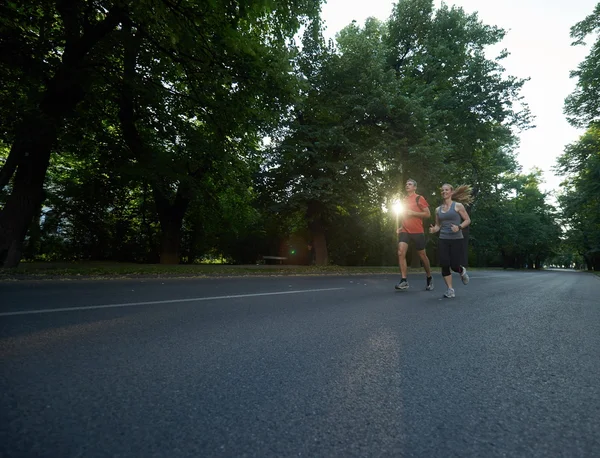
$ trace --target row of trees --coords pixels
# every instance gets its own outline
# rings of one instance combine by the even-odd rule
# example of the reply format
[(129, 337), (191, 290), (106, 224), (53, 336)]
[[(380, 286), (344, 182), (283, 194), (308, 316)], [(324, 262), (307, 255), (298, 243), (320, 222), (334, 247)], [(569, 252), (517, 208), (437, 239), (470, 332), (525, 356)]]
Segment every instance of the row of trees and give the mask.
[[(432, 0), (402, 0), (395, 5), (387, 22), (370, 19), (363, 25), (349, 24), (332, 43), (323, 40), (318, 0), (180, 1), (161, 0), (76, 2), (40, 0), (1, 5), (0, 126), (0, 262), (6, 267), (16, 266), (21, 259), (102, 259), (160, 263), (193, 262), (216, 255), (240, 263), (255, 262), (262, 255), (287, 255), (291, 262), (305, 262), (307, 242), (314, 247), (317, 264), (390, 265), (395, 263), (395, 216), (387, 210), (407, 177), (419, 181), (419, 192), (435, 204), (443, 182), (472, 184), (476, 200), (470, 211), (474, 222), (470, 233), (471, 264), (539, 267), (557, 250), (561, 231), (557, 216), (540, 191), (540, 171), (522, 175), (514, 154), (518, 132), (533, 126), (529, 111), (519, 92), (526, 81), (506, 75), (501, 63), (507, 52), (488, 59), (484, 50), (502, 40), (505, 31), (481, 23), (475, 15), (444, 5), (435, 10)], [(428, 248), (435, 260), (434, 238)]]
[(563, 246), (553, 261), (559, 264), (568, 265), (579, 263), (581, 258), (589, 270), (600, 271), (600, 81), (598, 77), (600, 70), (600, 39), (597, 34), (600, 30), (600, 2), (593, 12), (583, 20), (572, 27), (571, 36), (574, 40), (573, 46), (583, 45), (588, 37), (596, 34), (596, 40), (592, 45), (589, 54), (571, 76), (577, 79), (576, 89), (565, 101), (565, 113), (569, 121), (573, 126), (586, 129), (585, 133), (574, 143), (566, 147), (563, 155), (558, 158), (556, 171), (565, 177), (562, 187), (564, 191), (558, 196), (562, 213), (561, 217), (566, 230)]
[[(37, 0), (4, 3), (1, 10), (2, 38), (2, 139), (9, 151), (0, 175), (0, 188), (6, 192), (0, 216), (0, 260), (6, 267), (18, 264), (23, 241), (32, 221), (56, 241), (65, 242), (64, 250), (86, 256), (133, 257), (130, 251), (153, 252), (156, 244), (161, 262), (178, 262), (184, 218), (194, 239), (202, 239), (205, 224), (214, 224), (206, 215), (224, 215), (245, 199), (254, 161), (253, 156), (261, 137), (276, 124), (295, 98), (297, 82), (290, 63), (293, 48), (288, 45), (301, 24), (315, 20), (319, 11), (319, 0), (182, 1), (158, 0), (112, 0), (81, 2)], [(232, 192), (226, 196), (214, 191), (225, 188)], [(232, 209), (238, 220), (244, 215)]]

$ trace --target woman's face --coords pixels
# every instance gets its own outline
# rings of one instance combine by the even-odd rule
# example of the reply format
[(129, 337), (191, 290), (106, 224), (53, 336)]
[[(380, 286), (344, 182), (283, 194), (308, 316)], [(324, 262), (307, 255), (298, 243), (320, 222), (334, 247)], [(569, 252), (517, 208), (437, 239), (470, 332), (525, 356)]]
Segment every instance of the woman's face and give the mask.
[(442, 198), (446, 199), (451, 197), (452, 193), (452, 190), (450, 186), (448, 185), (443, 185), (441, 189)]

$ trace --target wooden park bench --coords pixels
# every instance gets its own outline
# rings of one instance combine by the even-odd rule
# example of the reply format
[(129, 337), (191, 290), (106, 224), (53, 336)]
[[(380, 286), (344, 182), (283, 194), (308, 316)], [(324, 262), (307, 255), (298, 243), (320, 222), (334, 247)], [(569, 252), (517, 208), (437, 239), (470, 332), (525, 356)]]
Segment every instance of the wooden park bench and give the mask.
[(280, 263), (281, 265), (283, 260), (287, 260), (287, 257), (273, 256), (262, 256), (263, 260), (266, 260), (264, 261), (270, 260), (279, 261), (279, 265)]

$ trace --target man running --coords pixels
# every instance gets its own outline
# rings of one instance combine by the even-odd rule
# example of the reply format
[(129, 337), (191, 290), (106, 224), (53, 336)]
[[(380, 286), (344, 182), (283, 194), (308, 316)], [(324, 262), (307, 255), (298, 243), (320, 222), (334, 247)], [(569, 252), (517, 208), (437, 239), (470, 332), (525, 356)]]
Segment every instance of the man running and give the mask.
[(407, 267), (406, 254), (408, 250), (408, 244), (412, 242), (423, 264), (427, 278), (426, 290), (430, 291), (434, 289), (429, 260), (426, 253), (425, 248), (426, 243), (423, 224), (423, 218), (430, 218), (430, 212), (428, 204), (424, 197), (417, 194), (417, 182), (412, 179), (408, 179), (406, 183), (405, 188), (407, 195), (403, 201), (403, 217), (402, 226), (396, 230), (399, 235), (398, 251), (399, 263), (401, 274), (401, 279), (399, 283), (395, 285), (395, 289), (400, 290), (405, 290), (409, 288), (409, 284), (407, 280)]

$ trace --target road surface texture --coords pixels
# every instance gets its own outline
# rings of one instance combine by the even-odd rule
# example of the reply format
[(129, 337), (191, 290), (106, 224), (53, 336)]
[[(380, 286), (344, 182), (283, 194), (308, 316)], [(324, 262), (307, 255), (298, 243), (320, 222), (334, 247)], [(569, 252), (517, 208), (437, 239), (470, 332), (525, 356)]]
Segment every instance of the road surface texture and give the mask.
[(396, 275), (242, 277), (216, 279), (0, 282), (0, 457), (587, 457), (600, 456), (600, 279), (590, 274), (569, 272), (472, 271), (470, 284), (464, 287), (455, 274), (456, 299), (443, 299), (442, 277), (436, 274), (436, 291), (426, 292), (424, 275), (411, 274), (409, 291), (395, 292)]

